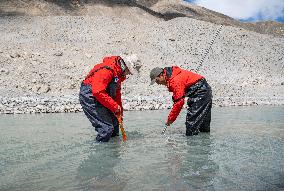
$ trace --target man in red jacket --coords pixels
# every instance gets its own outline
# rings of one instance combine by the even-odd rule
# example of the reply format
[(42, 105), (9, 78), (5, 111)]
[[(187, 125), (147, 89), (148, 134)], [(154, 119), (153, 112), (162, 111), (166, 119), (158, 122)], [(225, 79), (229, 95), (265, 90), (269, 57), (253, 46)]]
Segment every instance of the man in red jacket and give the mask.
[(123, 59), (119, 56), (112, 56), (104, 58), (102, 63), (95, 65), (93, 69), (89, 73), (83, 81), (81, 85), (80, 90), (79, 97), (80, 103), (85, 114), (92, 124), (92, 125), (98, 133), (96, 140), (100, 142), (107, 142), (112, 137), (119, 135), (119, 125), (117, 120), (116, 115), (122, 115), (123, 111), (121, 96), (121, 83), (126, 79), (126, 75), (132, 74), (131, 73), (128, 68)]
[(197, 74), (190, 71), (184, 70), (176, 66), (161, 68), (157, 67), (151, 70), (150, 74), (151, 84), (157, 83), (158, 84), (167, 86), (168, 90), (174, 94), (172, 98), (174, 103), (170, 113), (167, 120), (166, 125), (169, 126), (175, 121), (181, 110), (184, 104), (185, 97), (188, 97), (187, 103), (188, 107), (187, 109), (186, 124), (186, 136), (196, 135), (200, 132), (210, 132), (211, 113), (212, 101), (212, 95), (211, 88), (203, 76)]

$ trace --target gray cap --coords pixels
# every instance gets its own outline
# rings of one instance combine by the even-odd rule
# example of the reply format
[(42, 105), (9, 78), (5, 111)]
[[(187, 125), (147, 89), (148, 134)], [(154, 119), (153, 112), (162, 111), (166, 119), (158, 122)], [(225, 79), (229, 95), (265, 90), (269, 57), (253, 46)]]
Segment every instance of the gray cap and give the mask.
[(157, 77), (163, 72), (163, 68), (157, 67), (156, 67), (152, 69), (150, 73), (150, 77), (151, 81), (150, 85), (153, 85), (155, 83), (156, 77)]

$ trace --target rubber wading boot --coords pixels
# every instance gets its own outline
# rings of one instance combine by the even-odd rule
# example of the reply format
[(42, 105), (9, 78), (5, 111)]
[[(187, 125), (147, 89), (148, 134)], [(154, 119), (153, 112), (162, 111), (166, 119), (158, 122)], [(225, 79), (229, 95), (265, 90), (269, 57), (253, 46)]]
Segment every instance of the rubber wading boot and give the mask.
[(187, 128), (186, 131), (186, 136), (189, 136), (198, 135), (199, 132), (197, 128), (197, 130), (195, 129), (191, 129)]

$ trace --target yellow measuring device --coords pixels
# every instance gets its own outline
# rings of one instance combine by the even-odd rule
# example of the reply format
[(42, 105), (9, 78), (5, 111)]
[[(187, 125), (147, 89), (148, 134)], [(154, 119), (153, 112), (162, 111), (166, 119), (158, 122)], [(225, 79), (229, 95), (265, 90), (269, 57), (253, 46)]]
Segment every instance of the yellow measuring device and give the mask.
[(124, 141), (128, 140), (127, 139), (126, 133), (124, 129), (123, 124), (122, 116), (120, 115), (115, 116), (117, 117), (119, 124), (120, 129), (122, 134), (123, 140)]

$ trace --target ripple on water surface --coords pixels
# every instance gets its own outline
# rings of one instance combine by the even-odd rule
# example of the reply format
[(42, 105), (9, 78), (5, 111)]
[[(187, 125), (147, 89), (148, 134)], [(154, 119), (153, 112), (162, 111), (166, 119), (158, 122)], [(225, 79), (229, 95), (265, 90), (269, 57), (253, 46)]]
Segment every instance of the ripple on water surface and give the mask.
[(96, 134), (85, 117), (82, 113), (72, 114), (13, 115), (0, 115), (0, 173), (0, 190), (284, 190), (284, 169), (284, 107), (231, 107), (227, 108), (214, 108), (212, 114), (212, 133), (201, 133), (197, 136), (186, 137), (184, 124), (185, 112), (182, 112), (177, 122), (166, 130), (166, 134), (160, 135), (164, 127), (162, 121), (165, 121), (168, 111), (141, 111), (125, 112), (125, 127), (128, 137), (128, 142), (123, 142), (119, 136), (106, 143), (98, 143), (94, 142)]

